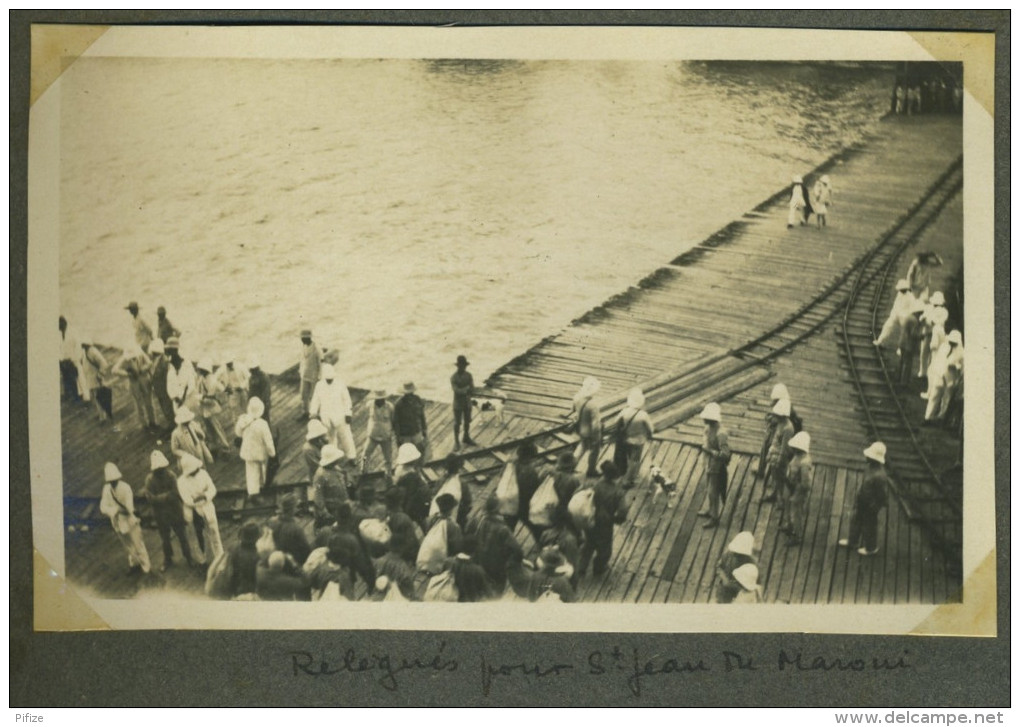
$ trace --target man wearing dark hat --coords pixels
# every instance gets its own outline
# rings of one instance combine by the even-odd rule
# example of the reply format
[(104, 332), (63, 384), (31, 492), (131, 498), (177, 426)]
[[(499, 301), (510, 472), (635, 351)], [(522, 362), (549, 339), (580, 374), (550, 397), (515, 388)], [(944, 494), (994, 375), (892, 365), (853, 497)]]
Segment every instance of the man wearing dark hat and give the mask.
[(148, 352), (149, 345), (153, 339), (153, 335), (152, 330), (139, 314), (139, 306), (137, 302), (132, 301), (124, 308), (131, 313), (135, 340), (138, 345), (143, 351)]
[(466, 370), (470, 364), (464, 355), (458, 355), (456, 362), (456, 371), (451, 377), (451, 386), (453, 390), (454, 447), (459, 449), (461, 443), (460, 436), (461, 423), (463, 422), (464, 434), (463, 444), (471, 446), (476, 445), (470, 436), (471, 408), (471, 398), (474, 386), (472, 374)]
[(166, 316), (166, 308), (160, 305), (157, 309), (157, 336), (166, 344), (172, 336), (179, 338), (182, 332), (172, 324)]
[(273, 533), (276, 548), (290, 555), (298, 565), (304, 564), (311, 550), (304, 529), (295, 519), (298, 503), (298, 497), (293, 493), (289, 493), (280, 500), (280, 513), (269, 521), (269, 526)]
[(320, 378), (321, 354), (318, 345), (313, 342), (311, 329), (303, 329), (300, 334), (303, 346), (299, 365), (301, 398), (303, 407), (301, 417), (306, 419), (309, 415), (309, 409), (314, 389)]
[(416, 388), (413, 382), (407, 381), (403, 387), (403, 394), (394, 405), (393, 424), (398, 446), (408, 443), (414, 444), (421, 454), (423, 461), (428, 461), (428, 436), (424, 402), (416, 393)]

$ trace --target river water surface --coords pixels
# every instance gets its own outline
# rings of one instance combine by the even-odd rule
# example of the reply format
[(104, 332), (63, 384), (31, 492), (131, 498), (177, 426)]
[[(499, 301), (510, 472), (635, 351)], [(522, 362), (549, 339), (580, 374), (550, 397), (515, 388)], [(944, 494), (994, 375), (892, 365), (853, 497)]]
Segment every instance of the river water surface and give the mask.
[(266, 369), (279, 371), (297, 360), (299, 328), (312, 327), (319, 342), (341, 350), (341, 371), (351, 385), (394, 388), (411, 377), (425, 394), (447, 400), (455, 355), (467, 354), (477, 383), (505, 361), (687, 249), (864, 133), (887, 109), (891, 77), (886, 69), (749, 63), (553, 62), (357, 60), (316, 61), (81, 58), (62, 76), (60, 295), (63, 314), (100, 342), (121, 345), (132, 336), (126, 303), (137, 299), (152, 322), (159, 304), (183, 332), (182, 349), (189, 358), (261, 355)]

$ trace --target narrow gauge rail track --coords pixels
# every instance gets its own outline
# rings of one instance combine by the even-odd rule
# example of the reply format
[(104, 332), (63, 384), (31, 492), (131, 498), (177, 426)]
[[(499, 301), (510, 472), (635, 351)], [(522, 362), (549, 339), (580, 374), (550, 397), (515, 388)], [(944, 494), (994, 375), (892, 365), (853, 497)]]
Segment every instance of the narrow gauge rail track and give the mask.
[[(812, 299), (769, 330), (730, 351), (707, 354), (677, 369), (659, 375), (642, 383), (648, 411), (654, 416), (658, 430), (668, 429), (694, 416), (707, 401), (725, 399), (771, 378), (768, 363), (816, 333), (846, 307), (856, 293), (896, 259), (898, 252), (921, 233), (958, 189), (963, 160), (957, 160), (878, 240), (874, 245), (837, 275)], [(565, 409), (561, 419), (545, 418), (551, 425), (542, 431), (503, 441), (493, 445), (460, 452), (464, 460), (463, 481), (483, 484), (512, 458), (515, 450), (527, 440), (534, 443), (541, 457), (552, 460), (560, 453), (574, 449), (579, 441), (565, 420), (568, 413)], [(275, 510), (277, 496), (306, 487), (306, 483), (291, 483), (269, 489), (270, 499), (263, 505), (245, 505), (245, 490), (221, 490), (217, 498), (219, 513), (233, 517), (263, 514)], [(85, 522), (99, 519), (96, 498), (65, 497), (65, 516), (68, 522)], [(603, 421), (611, 423), (625, 404), (626, 390), (601, 399)], [(424, 473), (427, 480), (434, 481), (442, 475), (442, 459), (426, 463)], [(365, 475), (369, 482), (381, 482), (384, 474), (376, 472)]]
[[(890, 446), (889, 472), (892, 476), (898, 501), (910, 520), (920, 523), (931, 542), (943, 552), (949, 572), (959, 574), (962, 569), (962, 490), (948, 486), (927, 456), (916, 434), (917, 423), (911, 421), (900, 399), (893, 373), (878, 348), (872, 344), (882, 326), (884, 306), (898, 259), (923, 228), (908, 236), (903, 236), (883, 255), (875, 255), (858, 273), (852, 294), (844, 309), (839, 331), (848, 364), (873, 436)], [(945, 192), (940, 195), (939, 210), (962, 190), (962, 162), (953, 165), (945, 181)]]

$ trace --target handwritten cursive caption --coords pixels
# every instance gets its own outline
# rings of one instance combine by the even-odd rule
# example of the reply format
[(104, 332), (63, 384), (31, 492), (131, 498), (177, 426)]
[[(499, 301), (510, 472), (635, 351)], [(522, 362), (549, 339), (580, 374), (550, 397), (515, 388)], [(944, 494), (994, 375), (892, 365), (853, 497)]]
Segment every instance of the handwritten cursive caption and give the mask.
[(669, 680), (696, 680), (701, 675), (712, 673), (775, 671), (782, 672), (893, 672), (913, 669), (909, 651), (905, 650), (894, 656), (822, 655), (782, 649), (766, 658), (732, 651), (721, 651), (710, 656), (646, 655), (636, 648), (615, 645), (605, 650), (593, 650), (580, 660), (563, 659), (542, 663), (531, 660), (512, 661), (496, 660), (485, 654), (460, 656), (449, 653), (446, 642), (439, 642), (433, 653), (406, 656), (384, 653), (360, 652), (352, 647), (329, 656), (298, 650), (286, 652), (290, 670), (295, 678), (335, 678), (368, 679), (386, 691), (397, 692), (413, 674), (448, 675), (468, 683), (474, 678), (482, 694), (487, 697), (499, 689), (516, 689), (523, 685), (552, 682), (567, 675), (582, 675), (587, 678), (616, 681), (623, 685), (634, 698), (640, 698), (648, 685)]

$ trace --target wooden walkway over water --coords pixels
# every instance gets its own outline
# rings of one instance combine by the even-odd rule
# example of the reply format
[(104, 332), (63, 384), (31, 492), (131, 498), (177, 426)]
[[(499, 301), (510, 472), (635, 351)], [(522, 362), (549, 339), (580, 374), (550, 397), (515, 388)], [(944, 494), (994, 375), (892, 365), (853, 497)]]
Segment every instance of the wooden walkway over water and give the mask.
[[(488, 382), (510, 396), (502, 422), (490, 415), (479, 416), (472, 435), (481, 446), (533, 434), (561, 421), (583, 376), (598, 375), (606, 397), (655, 380), (671, 382), (658, 399), (649, 397), (653, 418), (663, 430), (645, 453), (645, 471), (654, 462), (679, 486), (673, 499), (642, 485), (632, 491), (631, 519), (616, 530), (612, 566), (605, 578), (582, 581), (581, 594), (587, 601), (692, 603), (710, 601), (714, 563), (730, 539), (742, 529), (754, 531), (766, 601), (793, 603), (890, 603), (958, 601), (960, 584), (901, 510), (893, 505), (881, 515), (880, 555), (865, 559), (836, 545), (846, 534), (868, 435), (854, 388), (846, 376), (830, 325), (765, 366), (749, 366), (730, 352), (790, 315), (844, 270), (907, 212), (962, 151), (961, 130), (958, 118), (888, 119), (859, 147), (834, 157), (823, 169), (832, 176), (836, 199), (828, 229), (786, 228), (786, 193), (781, 193), (630, 290), (548, 338), (495, 373)], [(759, 504), (761, 484), (753, 475), (769, 390), (778, 379), (786, 382), (809, 430), (816, 467), (804, 545), (790, 548), (777, 533), (779, 513), (770, 505)], [(64, 408), (64, 495), (91, 499), (99, 496), (103, 461), (117, 460), (127, 480), (139, 489), (156, 439), (138, 430), (127, 391), (114, 394), (122, 432), (96, 427), (91, 410)], [(197, 573), (171, 570), (165, 581), (138, 581), (123, 577), (124, 556), (107, 523), (96, 522), (85, 501), (68, 500), (69, 524), (91, 520), (90, 530), (66, 534), (66, 571), (71, 581), (109, 597), (129, 597), (142, 588), (199, 591), (201, 579)], [(736, 453), (730, 467), (730, 493), (720, 527), (706, 531), (696, 513), (706, 496), (698, 450), (699, 426), (690, 418), (709, 400), (721, 401)], [(308, 476), (297, 456), (304, 433), (294, 373), (274, 380), (273, 420), (280, 428), (281, 486), (302, 485)], [(427, 415), (436, 459), (452, 449), (452, 414), (448, 405), (429, 403)], [(243, 488), (243, 466), (235, 457), (209, 467), (222, 493), (220, 507)], [(362, 448), (368, 409), (357, 391), (354, 430)], [(471, 484), (479, 504), (496, 480), (487, 474)], [(221, 518), (225, 545), (230, 548), (241, 520)], [(153, 562), (160, 563), (158, 535), (147, 529), (146, 539)], [(517, 533), (526, 549), (534, 548), (523, 528)]]

